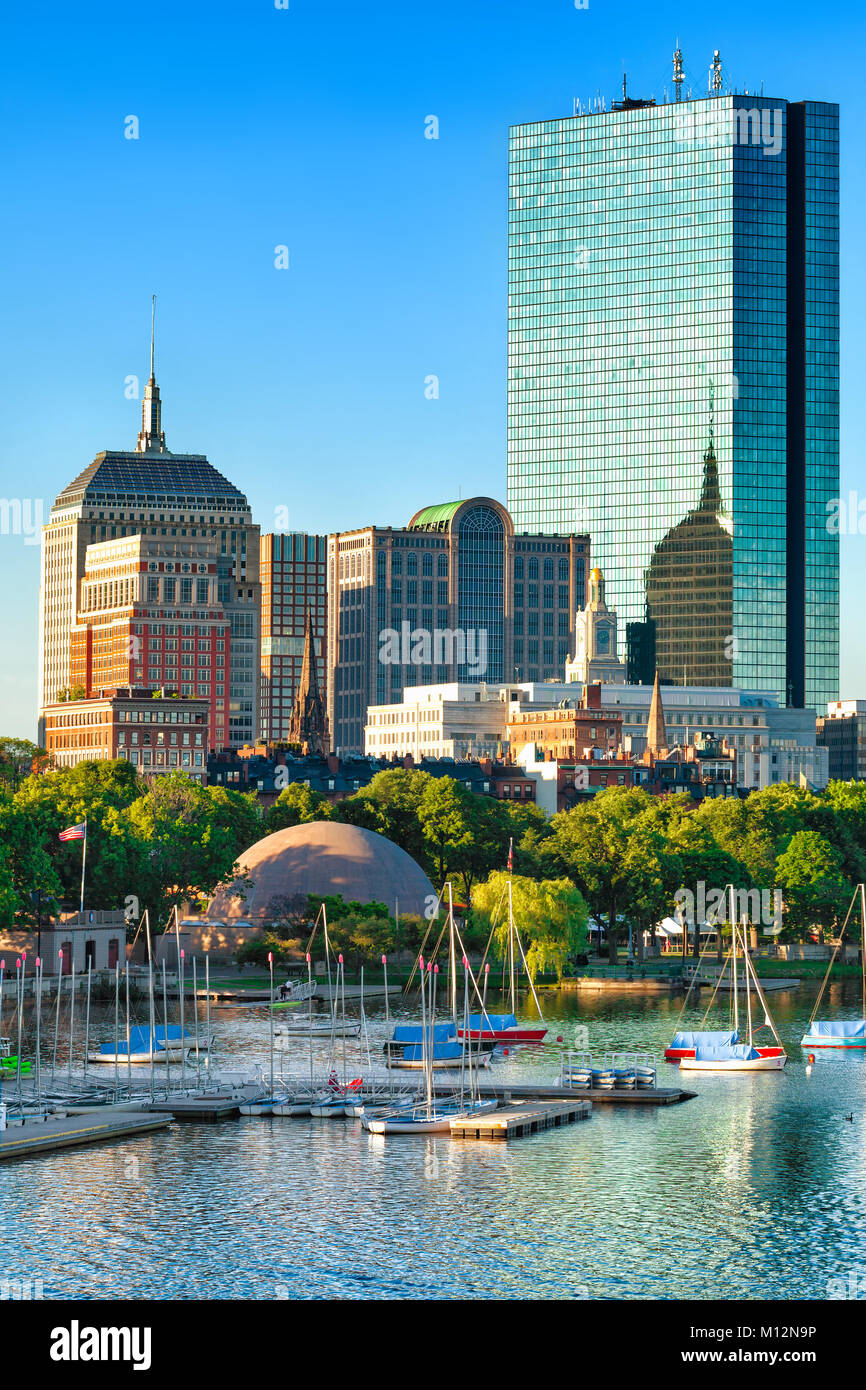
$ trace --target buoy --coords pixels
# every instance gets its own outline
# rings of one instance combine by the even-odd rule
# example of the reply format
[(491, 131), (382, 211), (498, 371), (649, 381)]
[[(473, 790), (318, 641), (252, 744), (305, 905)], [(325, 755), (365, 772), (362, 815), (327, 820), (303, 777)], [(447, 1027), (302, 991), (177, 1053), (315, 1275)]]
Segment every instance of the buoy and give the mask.
[(509, 1055), (509, 1051), (508, 1047), (503, 1049), (503, 1053), (504, 1057)]
[(557, 1039), (557, 1043), (562, 1043), (563, 1041), (563, 1037), (558, 1035)]
[(808, 1061), (810, 1065), (815, 1064), (815, 1056), (813, 1052), (808, 1055)]

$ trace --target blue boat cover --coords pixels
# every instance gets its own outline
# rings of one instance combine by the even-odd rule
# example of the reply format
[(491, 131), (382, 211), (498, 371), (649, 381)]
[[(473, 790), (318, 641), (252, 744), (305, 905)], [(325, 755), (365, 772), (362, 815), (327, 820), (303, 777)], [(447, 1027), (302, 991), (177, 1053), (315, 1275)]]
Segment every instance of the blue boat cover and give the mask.
[[(501, 1031), (517, 1027), (517, 1021), (513, 1014), (502, 1015), (498, 1014), (470, 1014), (469, 1019), (469, 1029), (475, 1031)], [(482, 1026), (482, 1017), (485, 1021)]]
[(738, 1033), (730, 1031), (685, 1031), (676, 1033), (670, 1045), (670, 1049), (691, 1049), (703, 1044), (727, 1044), (732, 1045), (738, 1042)]
[[(422, 1024), (395, 1025), (393, 1041), (397, 1043), (423, 1043), (425, 1030)], [(435, 1024), (432, 1030), (434, 1042), (450, 1040), (456, 1038), (456, 1030), (453, 1022), (449, 1021)], [(431, 1032), (430, 1025), (427, 1025), (426, 1032), (429, 1039)]]
[[(131, 1054), (151, 1051), (151, 1031), (149, 1027), (134, 1026), (129, 1029), (129, 1045)], [(187, 1029), (181, 1030), (179, 1025), (167, 1025), (154, 1028), (155, 1052), (164, 1047), (166, 1041), (178, 1041), (183, 1037), (191, 1037)], [(126, 1055), (127, 1049), (126, 1039), (119, 1040), (117, 1048), (111, 1043), (102, 1044), (99, 1051), (105, 1055), (115, 1054)]]
[(813, 1021), (807, 1032), (808, 1037), (829, 1037), (853, 1039), (866, 1038), (866, 1020), (860, 1019), (856, 1020), (832, 1021)]
[[(434, 1042), (432, 1052), (432, 1060), (448, 1060), (459, 1059), (463, 1052), (462, 1044), (458, 1042)], [(404, 1060), (415, 1061), (424, 1061), (424, 1048), (419, 1045), (409, 1045), (404, 1048), (403, 1055)]]
[(729, 1043), (706, 1043), (698, 1044), (696, 1051), (696, 1060), (710, 1061), (737, 1060), (741, 1061), (757, 1059), (760, 1055), (756, 1049), (746, 1044), (733, 1044)]

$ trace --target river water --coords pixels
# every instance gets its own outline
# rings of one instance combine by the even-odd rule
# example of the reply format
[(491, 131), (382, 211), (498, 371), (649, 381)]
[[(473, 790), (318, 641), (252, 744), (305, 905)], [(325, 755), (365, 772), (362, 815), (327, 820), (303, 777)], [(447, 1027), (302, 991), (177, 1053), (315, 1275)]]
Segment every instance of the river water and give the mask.
[[(866, 1296), (866, 1074), (861, 1054), (819, 1053), (810, 1072), (798, 1044), (812, 1010), (815, 986), (771, 994), (771, 1007), (791, 1060), (781, 1074), (682, 1076), (697, 1098), (678, 1106), (631, 1108), (596, 1106), (586, 1122), (506, 1143), (370, 1136), (353, 1120), (240, 1118), (209, 1125), (183, 1124), (150, 1136), (0, 1166), (0, 1280), (41, 1281), (45, 1298), (353, 1298), (822, 1299), (858, 1289)], [(484, 1080), (557, 1079), (560, 1051), (585, 1027), (594, 1054), (616, 1047), (663, 1054), (682, 1010), (681, 996), (545, 995), (549, 1045), (499, 1055)], [(267, 1010), (213, 1011), (217, 1064), (270, 1067)], [(834, 987), (821, 1016), (858, 1016), (859, 984), (846, 981)], [(372, 1053), (380, 1056), (386, 1021), (380, 1002), (368, 1006)], [(349, 1074), (366, 1069), (356, 1041), (348, 1043)], [(661, 1061), (659, 1084), (678, 1085), (679, 1070)], [(303, 1074), (306, 1043), (295, 1040), (293, 1070)], [(691, 1008), (679, 1026), (698, 1026), (702, 1011)], [(725, 1026), (727, 1003), (709, 1026)], [(96, 1032), (111, 1036), (105, 1014)]]

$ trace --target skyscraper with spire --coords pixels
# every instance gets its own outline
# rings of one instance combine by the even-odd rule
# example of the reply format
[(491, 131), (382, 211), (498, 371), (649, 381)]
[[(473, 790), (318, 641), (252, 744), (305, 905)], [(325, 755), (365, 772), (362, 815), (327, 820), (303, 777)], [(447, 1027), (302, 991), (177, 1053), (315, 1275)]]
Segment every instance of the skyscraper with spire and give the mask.
[(166, 448), (155, 368), (154, 304), (152, 308), (150, 376), (143, 396), (141, 428), (134, 451), (103, 451), (57, 495), (42, 533), (39, 710), (81, 694), (94, 695), (102, 688), (121, 685), (153, 690), (170, 689), (211, 702), (209, 747), (220, 748), (252, 743), (258, 737), (260, 642), (259, 534), (246, 497), (201, 455), (172, 452)]
[[(839, 540), (828, 525), (828, 507), (839, 494), (839, 111), (833, 103), (747, 95), (726, 90), (718, 53), (714, 54), (708, 95), (663, 102), (632, 96), (570, 116), (520, 125), (511, 130), (509, 165), (508, 504), (518, 531), (587, 531), (624, 625), (628, 649), (642, 655), (642, 679), (649, 681), (657, 664), (662, 683), (717, 685), (771, 691), (786, 705), (821, 707), (838, 692)], [(712, 381), (715, 399), (709, 440), (706, 409)], [(678, 49), (674, 76), (682, 79), (684, 59)]]

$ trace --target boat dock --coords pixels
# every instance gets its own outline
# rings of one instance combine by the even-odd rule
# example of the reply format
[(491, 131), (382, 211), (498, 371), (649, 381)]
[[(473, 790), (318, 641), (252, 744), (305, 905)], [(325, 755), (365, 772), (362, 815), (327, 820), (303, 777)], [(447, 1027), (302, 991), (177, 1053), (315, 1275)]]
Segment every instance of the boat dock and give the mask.
[[(579, 1090), (575, 1087), (564, 1087), (559, 1085), (509, 1084), (506, 1088), (480, 1083), (477, 1089), (482, 1098), (499, 1098), (505, 1106), (513, 1101), (547, 1100), (554, 1101), (587, 1101), (600, 1104), (632, 1106), (660, 1106), (680, 1103), (696, 1097), (696, 1093), (679, 1088), (653, 1087), (642, 1089), (591, 1089)], [(443, 1097), (453, 1093), (454, 1086), (437, 1086), (434, 1081), (434, 1093)]]
[(12, 1120), (7, 1128), (0, 1132), (0, 1160), (25, 1157), (57, 1149), (124, 1138), (168, 1127), (172, 1116), (164, 1114), (143, 1115), (139, 1113), (114, 1111), (110, 1117), (98, 1118), (92, 1115), (58, 1116), (43, 1120), (32, 1120), (21, 1125)]
[(523, 1102), (514, 1103), (486, 1114), (467, 1115), (450, 1120), (451, 1138), (505, 1140), (522, 1137), (589, 1118), (592, 1106), (588, 1099), (575, 1099), (569, 1101)]

